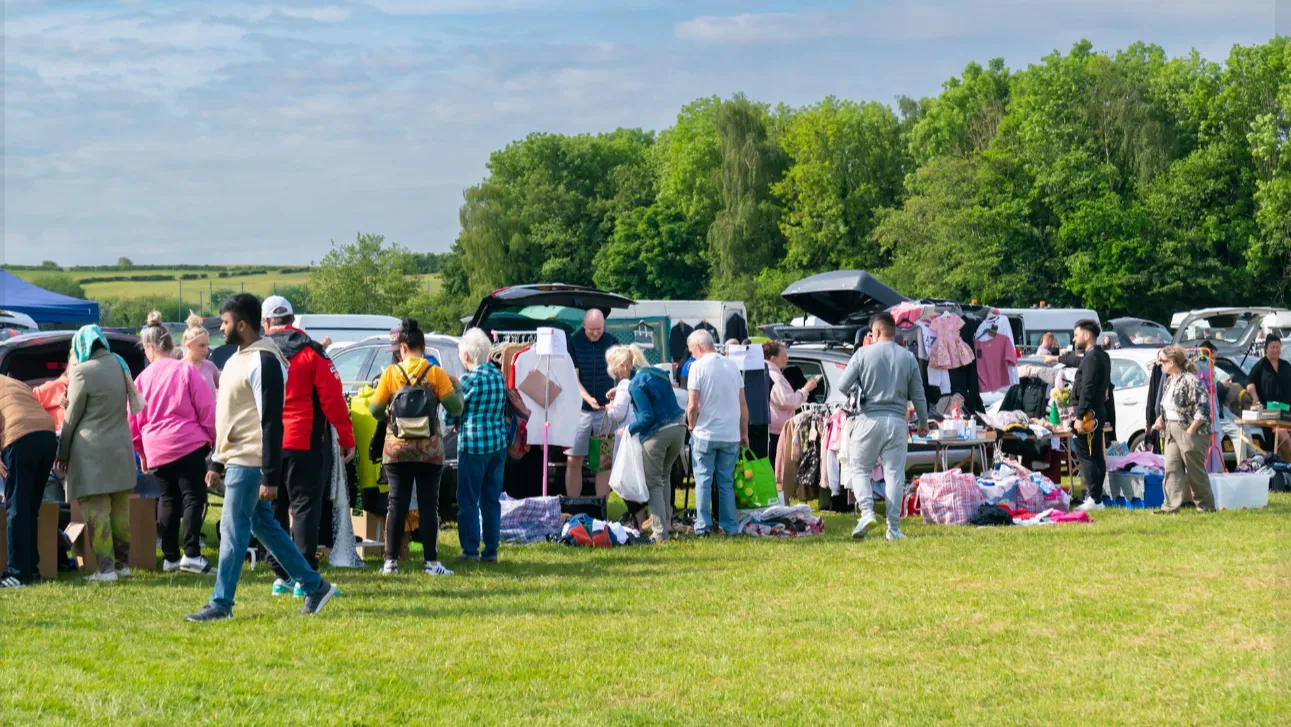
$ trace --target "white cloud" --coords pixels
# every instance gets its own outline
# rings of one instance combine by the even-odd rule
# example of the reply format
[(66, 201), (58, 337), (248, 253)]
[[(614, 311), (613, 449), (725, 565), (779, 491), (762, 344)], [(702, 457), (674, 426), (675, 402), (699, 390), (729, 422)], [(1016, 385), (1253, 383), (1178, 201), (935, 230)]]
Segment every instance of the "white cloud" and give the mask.
[(850, 19), (835, 13), (813, 12), (744, 14), (730, 16), (703, 16), (674, 24), (674, 32), (678, 39), (698, 42), (740, 44), (781, 43), (846, 36), (854, 32), (850, 24), (837, 22)]
[(367, 0), (366, 4), (382, 12), (398, 15), (472, 14), (482, 14), (533, 9), (555, 4), (555, 0)]

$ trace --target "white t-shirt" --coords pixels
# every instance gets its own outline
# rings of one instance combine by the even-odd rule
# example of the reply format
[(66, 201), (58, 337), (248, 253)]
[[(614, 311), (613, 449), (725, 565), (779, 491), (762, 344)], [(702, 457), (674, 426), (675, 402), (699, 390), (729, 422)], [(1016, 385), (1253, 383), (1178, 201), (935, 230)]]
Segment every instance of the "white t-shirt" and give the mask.
[(714, 352), (691, 364), (688, 377), (688, 390), (700, 392), (699, 412), (693, 436), (712, 442), (737, 442), (741, 441), (739, 392), (744, 388), (743, 377), (737, 365), (729, 359)]

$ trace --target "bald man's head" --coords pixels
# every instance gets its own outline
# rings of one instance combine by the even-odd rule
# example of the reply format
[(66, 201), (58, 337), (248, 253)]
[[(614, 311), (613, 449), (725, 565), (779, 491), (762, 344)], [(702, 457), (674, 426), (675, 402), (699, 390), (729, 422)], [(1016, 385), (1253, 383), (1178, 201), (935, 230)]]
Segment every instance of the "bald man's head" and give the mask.
[(604, 333), (605, 329), (605, 318), (603, 313), (595, 308), (586, 312), (583, 322), (583, 331), (589, 341), (594, 343), (600, 340)]

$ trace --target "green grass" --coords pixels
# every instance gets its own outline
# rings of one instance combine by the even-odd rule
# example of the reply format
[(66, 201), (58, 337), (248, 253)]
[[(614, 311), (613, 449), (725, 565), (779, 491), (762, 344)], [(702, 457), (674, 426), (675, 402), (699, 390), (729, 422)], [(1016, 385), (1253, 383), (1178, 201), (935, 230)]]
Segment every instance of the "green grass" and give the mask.
[[(149, 573), (109, 587), (86, 585), (77, 576), (0, 597), (0, 725), (142, 725), (663, 724), (1104, 725), (1283, 725), (1291, 705), (1287, 624), (1290, 496), (1277, 494), (1267, 510), (1163, 517), (1140, 512), (1097, 512), (1095, 525), (982, 530), (909, 524), (907, 542), (850, 541), (851, 518), (829, 515), (826, 536), (792, 542), (738, 539), (682, 540), (663, 546), (594, 551), (551, 545), (503, 548), (501, 566), (461, 568), (456, 577), (431, 580), (414, 571), (383, 579), (375, 570), (328, 572), (345, 591), (318, 618), (298, 617), (299, 601), (271, 598), (268, 570), (244, 573), (234, 621), (196, 627), (181, 620), (209, 597), (211, 580)], [(458, 555), (456, 533), (445, 532), (440, 554), (449, 562)]]

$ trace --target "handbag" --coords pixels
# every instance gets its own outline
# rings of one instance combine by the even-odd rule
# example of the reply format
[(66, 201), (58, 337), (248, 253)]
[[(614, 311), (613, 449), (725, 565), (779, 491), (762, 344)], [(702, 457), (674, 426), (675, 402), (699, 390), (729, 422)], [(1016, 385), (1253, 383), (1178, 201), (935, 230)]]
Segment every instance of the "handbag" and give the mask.
[(768, 458), (757, 458), (751, 449), (745, 448), (736, 464), (734, 478), (735, 494), (737, 507), (741, 509), (751, 509), (767, 507), (774, 504), (779, 504), (779, 496), (773, 468)]

